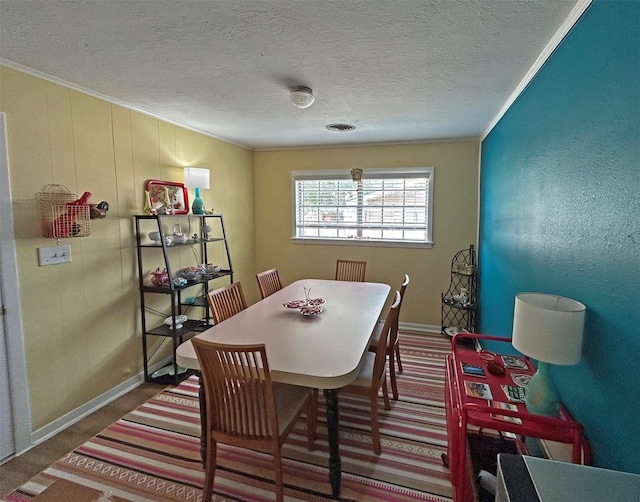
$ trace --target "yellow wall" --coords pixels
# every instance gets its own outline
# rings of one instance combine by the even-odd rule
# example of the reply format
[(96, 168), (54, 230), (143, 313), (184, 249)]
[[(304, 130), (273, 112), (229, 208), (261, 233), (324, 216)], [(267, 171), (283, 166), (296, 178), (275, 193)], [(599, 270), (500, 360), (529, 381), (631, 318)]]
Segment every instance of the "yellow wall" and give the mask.
[[(201, 191), (206, 207), (224, 214), (236, 280), (241, 281), (249, 304), (258, 299), (255, 272), (277, 266), (285, 284), (303, 277), (333, 277), (337, 257), (367, 260), (367, 279), (398, 286), (407, 272), (412, 280), (401, 316), (403, 322), (440, 325), (440, 293), (448, 287), (450, 260), (455, 252), (475, 242), (477, 217), (478, 141), (258, 152), (254, 152), (146, 116), (79, 92), (0, 66), (0, 111), (6, 112), (12, 197), (33, 431), (37, 430), (142, 371), (139, 297), (132, 215), (142, 213), (146, 179), (183, 181), (182, 167), (190, 164), (211, 169), (211, 189)], [(433, 249), (425, 249), (291, 244), (291, 170), (337, 168), (435, 166)], [(73, 193), (92, 192), (91, 203), (107, 200), (111, 206), (106, 220), (92, 220), (91, 236), (61, 241), (72, 246), (73, 262), (65, 265), (38, 267), (37, 248), (56, 243), (40, 236), (35, 194), (51, 183), (66, 185)], [(169, 312), (160, 294), (152, 306)], [(180, 266), (191, 265), (189, 253), (180, 253)], [(165, 346), (158, 353), (167, 354)]]
[[(224, 215), (237, 280), (243, 281), (249, 302), (256, 301), (254, 246), (253, 155), (251, 151), (154, 119), (79, 92), (0, 66), (0, 110), (6, 114), (12, 195), (24, 334), (33, 429), (38, 429), (142, 371), (141, 338), (137, 274), (132, 215), (142, 214), (145, 182), (149, 179), (183, 181), (183, 166), (194, 164), (211, 170), (211, 189), (201, 191), (205, 205)], [(73, 262), (65, 265), (38, 267), (37, 247), (55, 245), (55, 240), (40, 237), (35, 194), (51, 183), (66, 185), (72, 193), (92, 192), (91, 202), (109, 201), (110, 210), (105, 220), (92, 220), (91, 236), (65, 240), (61, 243), (71, 245)], [(167, 309), (168, 302), (158, 302), (157, 307)], [(193, 265), (183, 253), (184, 266)]]
[[(254, 156), (255, 191), (256, 264), (258, 270), (278, 267), (283, 283), (289, 283), (303, 277), (334, 278), (336, 258), (367, 260), (366, 280), (387, 283), (398, 289), (406, 272), (412, 278), (401, 313), (401, 322), (440, 326), (440, 293), (446, 290), (449, 285), (451, 260), (455, 252), (476, 243), (478, 194), (478, 167), (479, 141), (461, 141), (417, 144), (255, 152)], [(419, 166), (434, 166), (434, 244), (431, 249), (295, 244), (291, 242), (292, 220), (291, 171), (310, 169), (336, 169), (398, 167), (414, 167)]]

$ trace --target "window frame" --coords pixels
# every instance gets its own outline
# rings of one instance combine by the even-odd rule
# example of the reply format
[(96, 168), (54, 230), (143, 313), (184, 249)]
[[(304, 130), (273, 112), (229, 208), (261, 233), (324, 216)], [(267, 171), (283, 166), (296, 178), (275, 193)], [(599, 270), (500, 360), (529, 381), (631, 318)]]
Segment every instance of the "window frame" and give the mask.
[(397, 240), (387, 239), (363, 239), (336, 237), (303, 237), (297, 236), (297, 216), (296, 181), (301, 180), (351, 180), (351, 169), (307, 170), (299, 170), (291, 171), (291, 203), (292, 213), (291, 217), (292, 225), (291, 242), (301, 244), (349, 245), (362, 246), (397, 247), (431, 248), (433, 244), (433, 215), (434, 167), (425, 167), (373, 168), (363, 169), (363, 179), (369, 178), (415, 178), (422, 175), (429, 180), (426, 192), (427, 200), (426, 237), (424, 241)]

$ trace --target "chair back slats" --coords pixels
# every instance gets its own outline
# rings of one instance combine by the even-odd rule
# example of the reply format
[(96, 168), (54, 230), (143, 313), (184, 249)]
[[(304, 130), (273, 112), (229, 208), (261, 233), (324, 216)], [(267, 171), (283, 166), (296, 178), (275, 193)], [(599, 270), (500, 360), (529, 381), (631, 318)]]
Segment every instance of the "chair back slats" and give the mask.
[(402, 298), (399, 291), (396, 291), (394, 302), (390, 307), (383, 326), (379, 341), (376, 347), (374, 366), (374, 381), (380, 380), (383, 376), (385, 371), (387, 350), (391, 345), (391, 339), (395, 330), (397, 330), (397, 321), (399, 308)]
[(282, 502), (284, 497), (281, 448), (288, 435), (293, 429), (302, 412), (306, 411), (308, 444), (311, 451), (315, 439), (316, 411), (315, 404), (311, 402), (312, 397), (318, 398), (310, 389), (281, 383), (274, 385), (271, 378), (264, 344), (248, 345), (230, 345), (211, 342), (193, 336), (191, 340), (200, 366), (204, 399), (201, 403), (206, 418), (202, 431), (206, 437), (204, 490), (202, 500), (211, 501), (216, 470), (216, 452), (218, 442), (242, 448), (248, 448), (272, 454), (274, 462), (276, 501)]
[(410, 281), (410, 279), (408, 275), (406, 273), (405, 276), (403, 283), (401, 285), (400, 293), (402, 297), (404, 296), (404, 292), (406, 289)]
[(278, 269), (271, 269), (260, 273), (256, 275), (261, 295), (263, 299), (281, 289), (282, 289), (282, 285), (279, 276)]
[(211, 311), (211, 315), (215, 322), (217, 324), (225, 320), (243, 310), (247, 308), (246, 301), (243, 292), (241, 284), (237, 282), (217, 289), (208, 293), (207, 296)]
[(410, 281), (409, 275), (405, 274), (405, 279), (401, 285), (400, 292), (401, 297), (400, 302), (397, 308), (394, 325), (392, 328), (390, 339), (388, 345), (391, 347), (395, 346), (398, 339), (399, 317), (402, 305), (405, 295), (406, 289)]
[(340, 281), (363, 282), (365, 281), (365, 277), (366, 261), (337, 260), (335, 279)]
[(257, 441), (270, 441), (277, 437), (278, 429), (273, 392), (264, 345), (246, 346), (235, 346), (211, 343), (194, 338), (192, 341), (200, 363), (203, 377), (210, 428), (225, 435)]

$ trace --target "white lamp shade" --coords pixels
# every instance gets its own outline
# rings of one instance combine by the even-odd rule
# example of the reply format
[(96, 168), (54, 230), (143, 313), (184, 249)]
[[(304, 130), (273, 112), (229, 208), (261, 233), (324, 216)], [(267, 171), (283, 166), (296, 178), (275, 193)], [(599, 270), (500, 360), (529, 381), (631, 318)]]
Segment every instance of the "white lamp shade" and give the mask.
[(204, 168), (190, 167), (185, 167), (184, 170), (184, 183), (185, 187), (190, 188), (210, 189), (210, 173), (209, 169)]
[(584, 326), (584, 320), (586, 307), (581, 303), (571, 299), (555, 295), (539, 293), (520, 293), (516, 295), (512, 341), (513, 346), (522, 353), (539, 361), (555, 364), (566, 365), (576, 364), (580, 361)]

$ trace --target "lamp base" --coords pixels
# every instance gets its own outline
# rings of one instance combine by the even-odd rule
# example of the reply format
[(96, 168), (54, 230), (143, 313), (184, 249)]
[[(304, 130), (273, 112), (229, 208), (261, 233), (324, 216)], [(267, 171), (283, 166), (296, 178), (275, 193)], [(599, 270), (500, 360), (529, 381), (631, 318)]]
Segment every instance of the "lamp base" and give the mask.
[(550, 364), (543, 362), (539, 362), (537, 371), (532, 377), (527, 386), (525, 401), (527, 409), (530, 413), (554, 417), (559, 417), (559, 396), (549, 374)]
[(200, 190), (199, 188), (195, 188), (195, 197), (192, 204), (192, 213), (198, 215), (200, 215), (205, 214), (205, 210), (203, 201), (200, 198)]
[(198, 197), (193, 200), (192, 207), (192, 213), (198, 215), (200, 215), (205, 214), (205, 210), (203, 201)]

